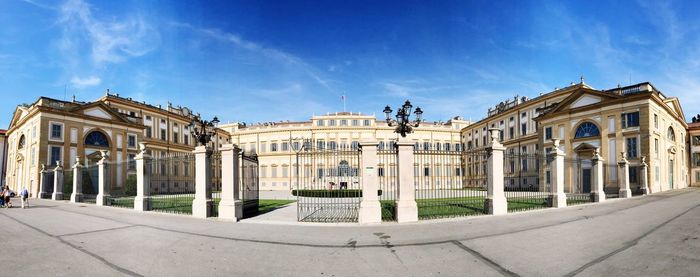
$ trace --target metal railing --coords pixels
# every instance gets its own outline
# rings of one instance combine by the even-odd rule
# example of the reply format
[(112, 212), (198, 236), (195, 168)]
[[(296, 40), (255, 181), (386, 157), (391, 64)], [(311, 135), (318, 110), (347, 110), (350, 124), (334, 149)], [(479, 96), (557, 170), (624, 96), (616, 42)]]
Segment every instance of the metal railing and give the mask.
[(398, 165), (397, 161), (398, 157), (398, 152), (396, 147), (388, 147), (387, 149), (377, 150), (377, 157), (378, 161), (377, 170), (379, 189), (378, 194), (381, 207), (381, 216), (383, 221), (396, 221), (396, 201), (398, 198)]
[(429, 149), (414, 150), (414, 178), (419, 219), (480, 215), (485, 213), (486, 182), (487, 174), (485, 165), (487, 161), (487, 155), (485, 151), (458, 151)]
[(317, 222), (357, 222), (362, 193), (375, 193), (373, 192), (363, 192), (361, 184), (360, 150), (355, 149), (349, 148), (321, 149), (307, 148), (296, 154), (300, 171), (297, 175), (297, 186), (293, 193), (297, 198), (297, 213), (298, 221)]
[(620, 190), (618, 182), (619, 174), (621, 173), (617, 163), (604, 163), (603, 168), (603, 189), (607, 198), (619, 198), (619, 190)]
[(134, 169), (135, 161), (127, 161), (108, 165), (110, 168), (108, 172), (114, 172), (115, 176), (111, 178), (108, 178), (109, 182), (115, 182), (110, 184), (111, 189), (110, 192), (110, 196), (108, 199), (110, 206), (133, 209), (134, 207), (134, 199), (136, 195), (136, 183), (137, 181), (135, 172), (129, 172), (130, 166)]
[(240, 188), (241, 198), (243, 202), (243, 218), (258, 215), (259, 203), (259, 163), (258, 156), (254, 154), (249, 155), (244, 152), (240, 152)]
[(541, 153), (530, 153), (506, 152), (504, 155), (504, 189), (508, 204), (508, 211), (521, 211), (546, 208), (551, 207), (551, 179), (546, 176), (544, 182), (541, 177), (545, 175), (551, 176), (551, 162)]
[(567, 205), (574, 205), (587, 203), (592, 201), (591, 196), (591, 190), (593, 183), (593, 168), (591, 160), (587, 160), (575, 158), (565, 158), (564, 161), (565, 185), (564, 189), (567, 197)]
[(194, 198), (195, 186), (195, 154), (187, 152), (174, 152), (158, 157), (153, 157), (145, 166), (150, 168), (150, 181), (149, 188), (151, 196), (151, 210), (161, 212), (169, 213), (188, 214), (192, 214), (192, 202)]

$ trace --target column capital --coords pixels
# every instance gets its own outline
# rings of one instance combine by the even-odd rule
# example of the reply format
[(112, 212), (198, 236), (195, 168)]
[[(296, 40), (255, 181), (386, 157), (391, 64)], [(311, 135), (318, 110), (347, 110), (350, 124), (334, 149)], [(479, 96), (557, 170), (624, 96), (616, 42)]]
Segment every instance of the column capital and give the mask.
[(79, 156), (76, 156), (76, 161), (74, 165), (71, 167), (74, 169), (79, 169), (83, 167), (84, 166), (80, 163), (80, 159)]
[(63, 169), (61, 165), (61, 162), (60, 161), (56, 161), (56, 167), (52, 170), (55, 172), (64, 170)]
[(489, 143), (489, 148), (493, 148), (495, 150), (500, 150), (502, 147), (505, 151), (505, 147), (499, 142), (500, 133), (500, 129), (496, 128), (489, 128), (488, 130), (490, 134), (491, 138), (490, 142)]
[(600, 154), (600, 148), (595, 148), (593, 157), (591, 159), (594, 165), (600, 162), (604, 162), (605, 161)]
[(212, 153), (212, 149), (210, 147), (206, 146), (197, 146), (192, 152), (195, 154), (201, 154), (205, 153), (206, 154), (210, 154)]
[(626, 157), (625, 152), (621, 152), (621, 157), (619, 162), (618, 163), (619, 166), (621, 167), (625, 165), (628, 165), (629, 163), (629, 162)]

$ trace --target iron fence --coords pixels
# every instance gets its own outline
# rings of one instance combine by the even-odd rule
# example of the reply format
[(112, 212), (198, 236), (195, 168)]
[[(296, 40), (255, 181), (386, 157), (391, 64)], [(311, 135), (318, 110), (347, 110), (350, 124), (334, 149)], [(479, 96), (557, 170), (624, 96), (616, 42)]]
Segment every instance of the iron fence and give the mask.
[(212, 203), (210, 216), (214, 217), (218, 217), (218, 210), (219, 204), (221, 200), (221, 187), (222, 165), (221, 167), (222, 160), (222, 156), (220, 151), (213, 151), (210, 157), (210, 160), (212, 172), (211, 181), (209, 182), (211, 193)]
[(642, 175), (641, 166), (637, 164), (631, 165), (633, 164), (629, 165), (629, 176), (630, 188), (633, 196), (637, 196), (642, 195), (642, 185), (641, 187), (642, 182), (641, 181), (643, 176)]
[(382, 219), (384, 221), (396, 221), (396, 201), (398, 198), (398, 192), (397, 188), (398, 184), (398, 152), (395, 146), (377, 150), (377, 157), (378, 161), (377, 170), (379, 189), (378, 194), (381, 207)]
[(416, 200), (418, 207), (418, 215), (419, 219), (450, 217), (474, 215), (480, 215), (485, 213), (486, 182), (487, 175), (486, 164), (488, 158), (485, 151), (461, 151), (434, 149), (414, 150), (414, 179), (416, 190)]
[(81, 184), (77, 184), (81, 186), (83, 197), (83, 203), (95, 204), (97, 195), (99, 192), (99, 166), (95, 163), (87, 163), (82, 169), (82, 173)]
[(620, 172), (618, 165), (615, 163), (604, 163), (603, 168), (604, 184), (603, 189), (607, 198), (618, 198), (619, 194), (618, 175)]
[(241, 152), (240, 157), (240, 191), (243, 204), (243, 217), (245, 218), (257, 215), (259, 207), (259, 162), (258, 157), (255, 153), (249, 155), (244, 152)]
[[(551, 207), (551, 162), (541, 153), (531, 153), (512, 151), (507, 151), (504, 155), (504, 189), (508, 204), (508, 211), (521, 211), (546, 208)], [(545, 172), (545, 184), (542, 183), (541, 172)]]
[(298, 221), (313, 222), (357, 222), (360, 202), (363, 193), (360, 179), (360, 150), (347, 147), (339, 148), (335, 147), (329, 148), (305, 148), (297, 154), (297, 159), (301, 172), (297, 176), (297, 188), (292, 192), (297, 198), (297, 210)]
[(145, 171), (150, 175), (150, 184), (148, 184), (151, 196), (151, 210), (161, 212), (183, 214), (192, 214), (192, 202), (194, 198), (195, 188), (195, 154), (188, 152), (172, 152), (167, 154), (163, 153), (158, 157), (154, 157), (144, 165), (151, 168)]
[(135, 174), (135, 161), (131, 159), (124, 162), (114, 163), (108, 165), (109, 169), (105, 171), (115, 174), (106, 179), (110, 182), (110, 195), (108, 199), (109, 205), (116, 207), (134, 209), (134, 199), (136, 195), (136, 186), (137, 178)]
[(54, 190), (54, 177), (55, 171), (51, 170), (44, 173), (44, 177), (45, 181), (43, 185), (43, 190), (45, 193), (42, 197), (42, 198), (47, 199), (51, 199), (51, 196)]
[(567, 197), (567, 205), (574, 205), (592, 202), (590, 191), (593, 183), (593, 168), (591, 160), (572, 158), (565, 158), (564, 161), (565, 185), (564, 189)]

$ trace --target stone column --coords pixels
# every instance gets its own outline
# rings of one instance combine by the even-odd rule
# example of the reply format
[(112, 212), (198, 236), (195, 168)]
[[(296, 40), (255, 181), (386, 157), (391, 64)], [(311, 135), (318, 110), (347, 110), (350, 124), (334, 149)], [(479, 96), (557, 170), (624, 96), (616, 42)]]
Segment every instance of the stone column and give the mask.
[(137, 173), (137, 193), (134, 199), (134, 209), (138, 211), (146, 211), (150, 210), (151, 206), (150, 189), (151, 165), (152, 158), (146, 152), (146, 145), (142, 143), (140, 145), (140, 151), (135, 157)]
[(98, 193), (96, 197), (96, 205), (101, 206), (110, 206), (109, 200), (110, 196), (110, 183), (107, 175), (108, 171), (108, 158), (107, 151), (101, 151), (102, 158), (97, 162), (98, 168)]
[(240, 178), (239, 173), (240, 165), (239, 160), (241, 149), (233, 144), (225, 144), (221, 149), (221, 153), (222, 159), (221, 163), (222, 169), (222, 175), (221, 200), (219, 204), (219, 217), (236, 221), (242, 219), (243, 215), (243, 202), (241, 201), (240, 188)]
[(76, 161), (72, 168), (73, 170), (73, 187), (70, 201), (73, 203), (78, 203), (83, 202), (82, 185), (82, 169), (83, 167), (80, 162), (80, 158), (76, 156)]
[(604, 160), (599, 154), (599, 148), (596, 148), (592, 161), (593, 166), (592, 171), (592, 179), (591, 200), (594, 202), (603, 202), (606, 198), (604, 190), (604, 185), (603, 166)]
[(195, 173), (195, 197), (192, 204), (192, 214), (194, 217), (205, 218), (209, 217), (211, 214), (212, 201), (211, 196), (211, 183), (212, 171), (211, 160), (212, 150), (205, 146), (197, 146), (193, 152), (195, 155), (195, 164), (196, 168)]
[(641, 166), (640, 164), (641, 170), (640, 184), (641, 192), (644, 196), (650, 193), (650, 191), (648, 179), (648, 166), (646, 162), (646, 157), (642, 156), (641, 159)]
[[(360, 204), (359, 219), (359, 224), (364, 224), (381, 223), (381, 207), (377, 193), (379, 188), (378, 169), (378, 162), (377, 151), (378, 141), (367, 141), (361, 143), (362, 150), (361, 154), (362, 186), (362, 199)], [(412, 170), (410, 175), (413, 175)], [(389, 168), (387, 164), (386, 168)]]
[(60, 160), (55, 163), (57, 164), (53, 171), (54, 171), (54, 190), (52, 194), (52, 200), (63, 200), (63, 169), (60, 164)]
[(629, 163), (626, 157), (625, 152), (621, 152), (621, 158), (618, 164), (620, 170), (618, 178), (619, 190), (619, 198), (628, 198), (632, 197), (629, 180)]
[(507, 214), (507, 200), (504, 191), (504, 174), (503, 170), (504, 152), (506, 149), (498, 140), (500, 136), (500, 129), (489, 129), (491, 136), (490, 144), (486, 149), (488, 154), (487, 169), (487, 196), (485, 200), (485, 209), (487, 214), (498, 215)]
[(418, 222), (418, 210), (415, 198), (414, 161), (413, 142), (401, 137), (397, 142), (398, 148), (398, 156), (397, 160), (398, 168), (398, 198), (396, 202), (396, 217), (398, 223), (413, 222)]
[(46, 191), (47, 182), (48, 182), (46, 166), (45, 164), (41, 164), (40, 179), (40, 183), (38, 193), (35, 197), (38, 198), (48, 198), (49, 196), (47, 192)]
[(553, 151), (549, 154), (552, 158), (551, 176), (552, 186), (552, 207), (556, 208), (567, 207), (567, 199), (566, 195), (564, 191), (564, 161), (565, 153), (559, 148), (560, 144), (560, 139), (553, 139)]

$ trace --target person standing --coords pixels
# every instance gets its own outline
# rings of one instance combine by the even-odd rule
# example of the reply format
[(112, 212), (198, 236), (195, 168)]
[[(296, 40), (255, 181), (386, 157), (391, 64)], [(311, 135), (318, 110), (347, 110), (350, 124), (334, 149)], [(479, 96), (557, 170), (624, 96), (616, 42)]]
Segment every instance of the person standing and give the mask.
[(28, 207), (28, 198), (29, 194), (27, 189), (25, 188), (27, 187), (23, 187), (20, 193), (21, 201), (21, 206), (23, 210), (26, 207), (24, 206)]
[(4, 199), (5, 203), (5, 208), (11, 208), (12, 206), (11, 201), (11, 193), (9, 187), (10, 186), (5, 186), (3, 190), (2, 195)]

